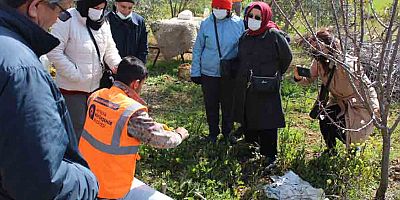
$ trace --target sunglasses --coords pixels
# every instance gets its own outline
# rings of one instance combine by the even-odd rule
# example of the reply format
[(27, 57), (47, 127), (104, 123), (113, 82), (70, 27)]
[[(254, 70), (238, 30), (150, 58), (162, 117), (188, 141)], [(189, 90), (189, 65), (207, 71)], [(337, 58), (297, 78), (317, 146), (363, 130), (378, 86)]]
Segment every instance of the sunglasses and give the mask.
[(59, 14), (58, 18), (63, 22), (64, 22), (71, 18), (71, 14), (61, 6), (57, 3), (53, 3), (59, 8), (60, 8), (61, 12)]
[(261, 16), (257, 15), (252, 15), (254, 14), (250, 13), (248, 14), (248, 18), (253, 18), (257, 20), (261, 20)]

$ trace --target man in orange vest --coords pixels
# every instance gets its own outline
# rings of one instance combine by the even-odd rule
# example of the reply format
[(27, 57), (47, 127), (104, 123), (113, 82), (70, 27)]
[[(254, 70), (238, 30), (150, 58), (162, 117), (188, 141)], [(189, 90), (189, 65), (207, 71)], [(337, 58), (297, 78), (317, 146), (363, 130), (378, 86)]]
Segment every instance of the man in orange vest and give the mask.
[(188, 131), (182, 127), (175, 130), (168, 130), (166, 126), (158, 123), (149, 117), (145, 102), (140, 98), (139, 94), (147, 76), (147, 70), (142, 61), (134, 57), (127, 56), (119, 64), (115, 84), (109, 89), (103, 89), (95, 92), (88, 98), (88, 108), (87, 115), (79, 146), (80, 151), (89, 164), (90, 168), (97, 177), (99, 184), (99, 190), (98, 197), (101, 199), (117, 199), (124, 198), (129, 192), (133, 182), (135, 170), (136, 161), (139, 157), (138, 153), (139, 145), (143, 143), (158, 148), (172, 148), (177, 146), (185, 139), (189, 136)]

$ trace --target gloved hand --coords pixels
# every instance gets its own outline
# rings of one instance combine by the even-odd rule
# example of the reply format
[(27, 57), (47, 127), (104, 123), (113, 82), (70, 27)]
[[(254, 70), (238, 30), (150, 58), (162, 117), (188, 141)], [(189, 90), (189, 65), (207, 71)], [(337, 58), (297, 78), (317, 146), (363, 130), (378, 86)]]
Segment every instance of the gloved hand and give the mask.
[(191, 77), (191, 81), (196, 84), (201, 84), (201, 77)]

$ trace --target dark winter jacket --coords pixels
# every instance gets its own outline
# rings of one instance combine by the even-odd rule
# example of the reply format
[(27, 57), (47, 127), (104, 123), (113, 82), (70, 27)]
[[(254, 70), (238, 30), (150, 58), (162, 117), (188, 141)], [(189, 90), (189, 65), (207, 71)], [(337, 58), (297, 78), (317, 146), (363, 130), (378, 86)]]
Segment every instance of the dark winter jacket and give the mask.
[(89, 169), (87, 164), (77, 151), (77, 143), (69, 114), (66, 108), (65, 101), (52, 78), (44, 69), (37, 57), (48, 52), (59, 44), (58, 40), (43, 30), (37, 25), (14, 10), (0, 6), (0, 199), (86, 199), (95, 199), (98, 189), (96, 178)]
[(110, 12), (108, 15), (108, 19), (110, 23), (111, 28), (112, 36), (116, 44), (116, 46), (119, 51), (120, 56), (124, 57), (129, 55), (134, 56), (146, 63), (147, 53), (148, 55), (148, 50), (147, 33), (144, 18), (137, 14), (133, 12), (131, 19), (123, 20), (118, 17), (115, 12)]
[(292, 57), (291, 51), (286, 39), (277, 29), (271, 29), (264, 34), (257, 36), (250, 36), (244, 33), (239, 42), (239, 51), (238, 56), (240, 63), (239, 71), (236, 78), (236, 85), (234, 102), (234, 113), (235, 121), (242, 123), (248, 130), (259, 130), (280, 128), (285, 126), (284, 114), (282, 108), (280, 90), (278, 90), (274, 93), (264, 93), (255, 91), (252, 87), (247, 88), (248, 81), (250, 76), (250, 70), (252, 70), (254, 76), (266, 76), (273, 77), (278, 72), (282, 75), (285, 73), (291, 63)]

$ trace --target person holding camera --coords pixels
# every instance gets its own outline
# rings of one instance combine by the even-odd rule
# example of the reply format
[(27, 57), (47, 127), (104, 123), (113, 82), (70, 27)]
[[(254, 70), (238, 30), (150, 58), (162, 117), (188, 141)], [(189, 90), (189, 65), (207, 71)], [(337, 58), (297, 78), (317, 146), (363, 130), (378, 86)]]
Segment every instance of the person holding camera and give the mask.
[(265, 156), (267, 165), (273, 164), (276, 159), (277, 151), (277, 136), (278, 128), (285, 128), (285, 120), (281, 102), (280, 87), (282, 76), (287, 70), (292, 60), (292, 53), (284, 34), (280, 31), (275, 23), (271, 21), (272, 17), (272, 11), (269, 5), (263, 2), (253, 2), (248, 9), (244, 19), (248, 22), (248, 29), (239, 40), (239, 50), (238, 57), (240, 65), (236, 78), (234, 101), (234, 121), (241, 123), (244, 130), (245, 140), (248, 142), (257, 142), (260, 146), (260, 153)]
[[(327, 148), (324, 152), (333, 155), (335, 154), (336, 138), (345, 144), (348, 149), (351, 143), (356, 143), (364, 141), (373, 131), (372, 115), (365, 106), (361, 99), (351, 85), (352, 81), (349, 77), (349, 73), (345, 71), (345, 66), (330, 59), (321, 53), (334, 57), (340, 53), (340, 41), (327, 29), (323, 29), (317, 32), (316, 37), (312, 36), (309, 41), (313, 48), (312, 53), (314, 58), (308, 76), (303, 73), (299, 74), (299, 69), (294, 68), (294, 80), (300, 84), (307, 85), (319, 78), (322, 80), (322, 84), (319, 95), (314, 107), (310, 113), (310, 117), (314, 118), (318, 118), (321, 132), (325, 141)], [(362, 67), (357, 67), (357, 57), (347, 56), (345, 62), (354, 73), (359, 74), (363, 78), (364, 82), (370, 82), (364, 73), (363, 75)], [(370, 87), (367, 91), (367, 104), (371, 105), (373, 111), (377, 113), (379, 109), (379, 105), (374, 87)], [(352, 82), (359, 89), (361, 83), (356, 79)], [(355, 69), (359, 69), (358, 73)]]
[(202, 22), (193, 49), (193, 56), (191, 72), (191, 80), (197, 84), (201, 84), (204, 98), (207, 120), (209, 128), (209, 134), (206, 139), (214, 144), (217, 140), (217, 136), (221, 133), (219, 126), (219, 111), (221, 106), (222, 114), (222, 133), (227, 140), (231, 140), (230, 134), (233, 126), (232, 115), (232, 98), (233, 88), (231, 84), (232, 78), (228, 68), (236, 68), (235, 64), (230, 60), (237, 56), (238, 49), (238, 41), (241, 35), (244, 31), (243, 21), (237, 16), (232, 14), (232, 0), (212, 0), (212, 14)]

